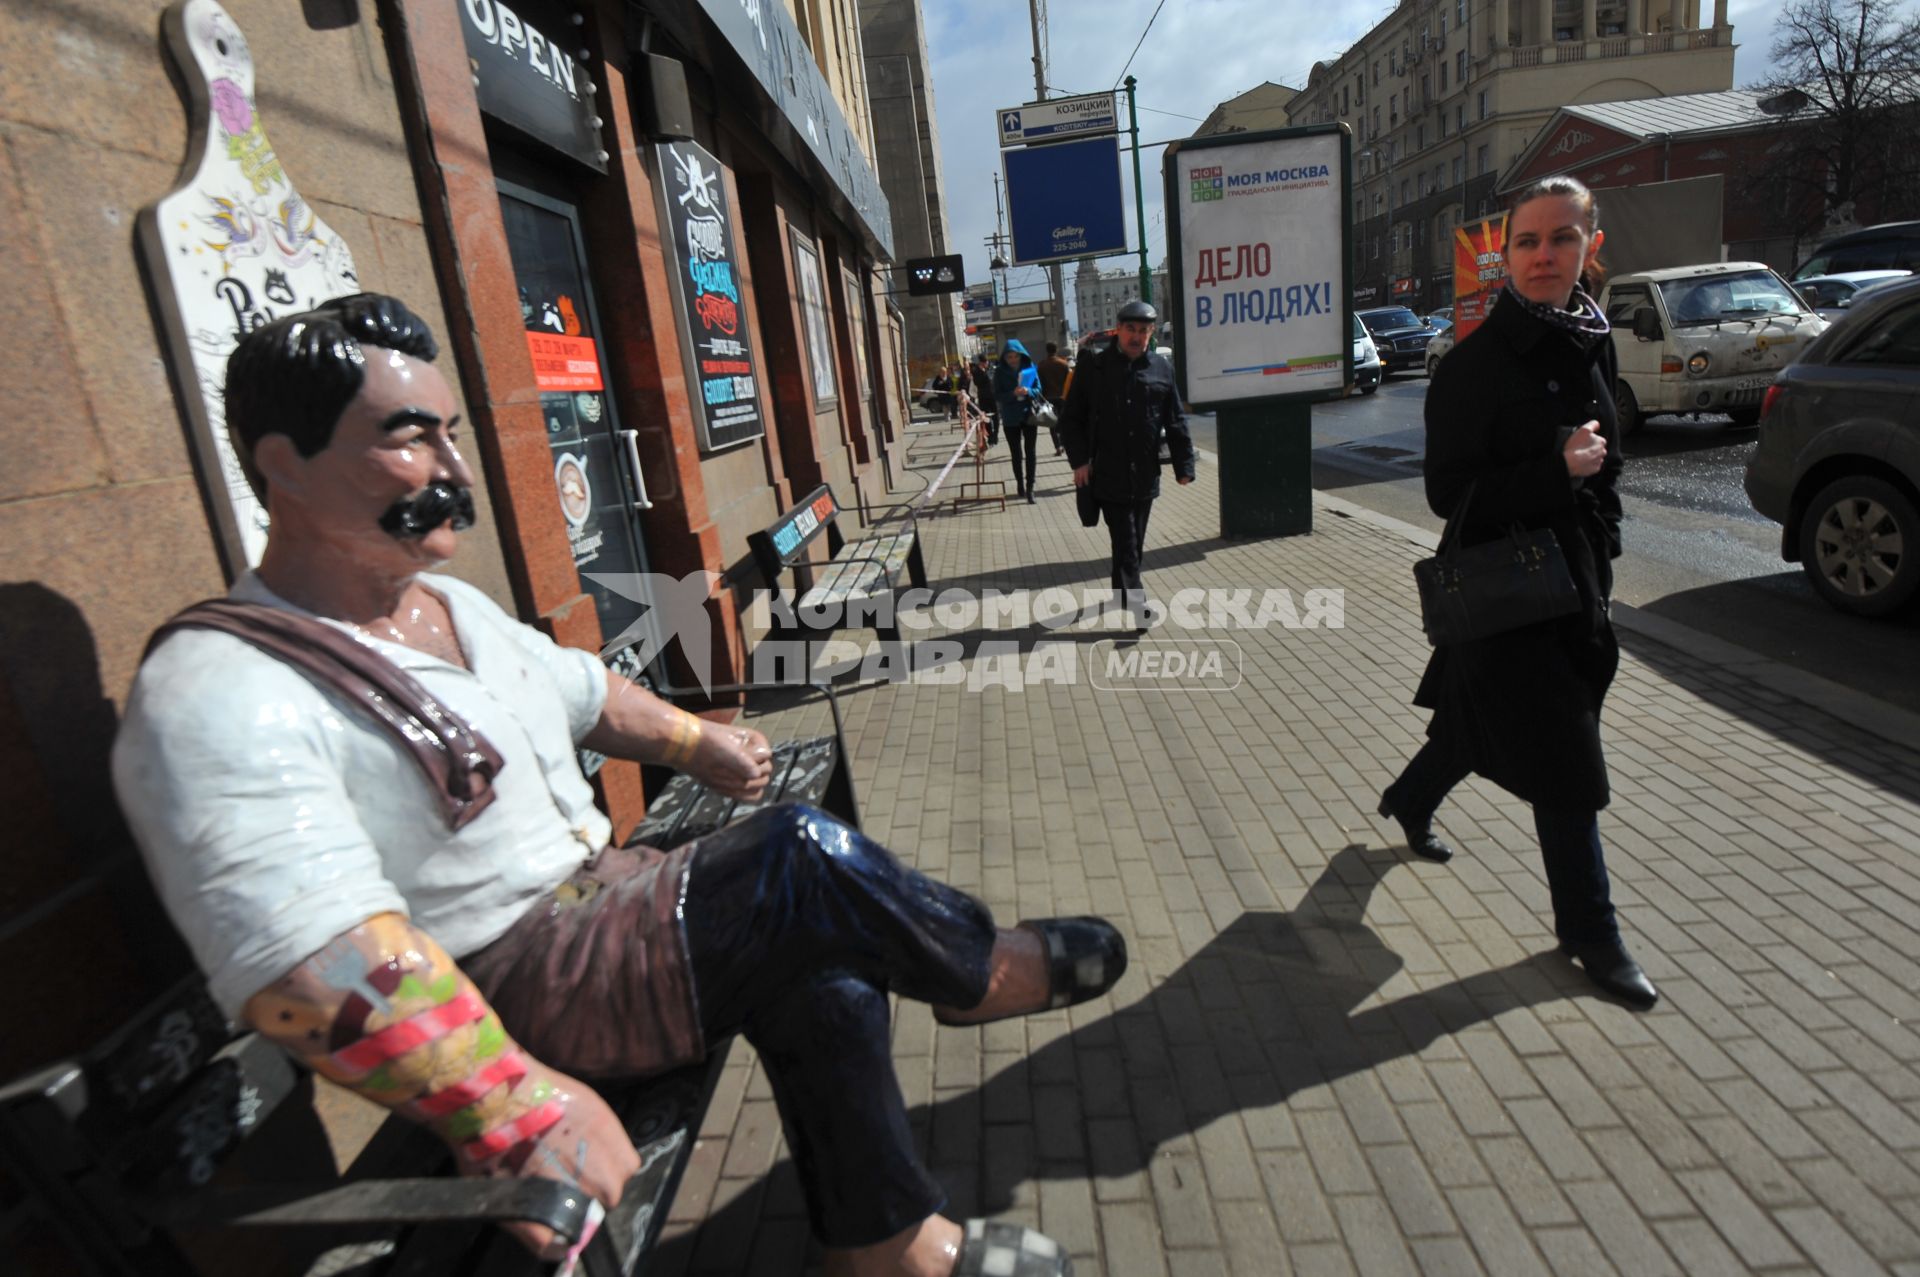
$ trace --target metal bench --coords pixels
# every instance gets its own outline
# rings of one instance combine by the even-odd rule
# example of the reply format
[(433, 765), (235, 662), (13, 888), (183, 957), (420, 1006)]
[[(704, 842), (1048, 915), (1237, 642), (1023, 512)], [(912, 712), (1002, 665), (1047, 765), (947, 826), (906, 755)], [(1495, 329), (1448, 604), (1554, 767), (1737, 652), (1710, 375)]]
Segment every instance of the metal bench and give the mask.
[[(917, 529), (917, 510), (911, 504), (884, 508), (881, 521), (858, 540), (848, 540), (837, 524), (844, 509), (824, 483), (766, 529), (748, 535), (750, 555), (770, 590), (778, 590), (784, 572), (794, 571), (796, 598), (792, 607), (774, 607), (772, 639), (872, 626), (883, 641), (898, 643), (897, 593), (903, 576), (919, 589), (927, 589), (927, 577)], [(830, 556), (826, 559), (807, 558), (807, 551), (824, 534)], [(818, 569), (810, 587), (803, 588), (801, 567)], [(864, 512), (878, 507), (851, 507)]]

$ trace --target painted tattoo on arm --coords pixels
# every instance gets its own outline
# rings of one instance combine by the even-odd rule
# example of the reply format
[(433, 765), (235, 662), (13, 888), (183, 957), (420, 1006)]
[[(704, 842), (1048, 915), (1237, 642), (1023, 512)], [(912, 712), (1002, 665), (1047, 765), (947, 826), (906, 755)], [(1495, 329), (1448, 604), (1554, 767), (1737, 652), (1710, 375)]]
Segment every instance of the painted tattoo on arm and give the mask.
[(401, 916), (385, 913), (349, 931), (249, 1001), (244, 1012), (251, 1025), (320, 1074), (365, 1097), (430, 1126), (454, 1148), (466, 1172), (486, 1173), (496, 1161), (509, 1174), (534, 1153), (540, 1138), (564, 1119), (570, 1097), (564, 1080), (521, 1051), (477, 989), (439, 945)]

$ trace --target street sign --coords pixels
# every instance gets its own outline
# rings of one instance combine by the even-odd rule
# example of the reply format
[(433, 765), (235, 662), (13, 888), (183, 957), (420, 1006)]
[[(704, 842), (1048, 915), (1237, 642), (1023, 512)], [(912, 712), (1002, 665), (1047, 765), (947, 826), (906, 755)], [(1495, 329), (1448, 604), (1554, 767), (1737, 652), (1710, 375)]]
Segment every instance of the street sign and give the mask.
[(1198, 407), (1287, 398), (1318, 400), (1342, 395), (1352, 356), (1348, 236), (1348, 142), (1339, 127), (1312, 127), (1190, 140), (1166, 158), (1166, 207), (1175, 214), (1170, 220), (1173, 289), (1183, 338), (1177, 349), (1184, 398)]
[(1004, 151), (1003, 158), (1012, 233), (1014, 264), (1027, 264), (1119, 253), (1127, 248), (1117, 137), (1110, 136)]
[(960, 254), (909, 259), (904, 263), (907, 274), (909, 296), (925, 296), (959, 292), (965, 288), (963, 259)]
[(998, 111), (998, 131), (1002, 148), (1023, 146), (1032, 143), (1051, 143), (1071, 138), (1116, 133), (1118, 129), (1117, 94), (1108, 92), (1027, 104)]

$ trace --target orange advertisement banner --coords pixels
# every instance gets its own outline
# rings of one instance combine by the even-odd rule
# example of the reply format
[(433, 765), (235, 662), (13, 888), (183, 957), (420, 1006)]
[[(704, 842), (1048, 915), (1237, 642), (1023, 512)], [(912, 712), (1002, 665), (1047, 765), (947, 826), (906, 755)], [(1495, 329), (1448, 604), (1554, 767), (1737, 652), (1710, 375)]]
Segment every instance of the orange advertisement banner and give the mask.
[(534, 331), (529, 331), (526, 336), (536, 375), (536, 383), (540, 391), (597, 391), (603, 388), (595, 341), (591, 338)]
[(1464, 340), (1484, 318), (1488, 307), (1505, 280), (1504, 246), (1505, 216), (1500, 214), (1455, 228), (1454, 261), (1455, 335), (1457, 340)]

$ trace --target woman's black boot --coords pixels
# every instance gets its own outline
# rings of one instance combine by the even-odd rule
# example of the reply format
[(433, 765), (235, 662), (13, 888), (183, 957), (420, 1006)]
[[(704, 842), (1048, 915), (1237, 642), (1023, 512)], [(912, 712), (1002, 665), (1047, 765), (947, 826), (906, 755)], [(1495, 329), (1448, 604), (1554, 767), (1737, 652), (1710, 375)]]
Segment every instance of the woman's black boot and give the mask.
[(1563, 953), (1579, 962), (1589, 979), (1601, 990), (1640, 1010), (1651, 1009), (1659, 999), (1658, 991), (1640, 966), (1626, 951), (1623, 944), (1617, 940), (1589, 943), (1562, 942), (1560, 948)]
[(1445, 862), (1451, 859), (1454, 853), (1452, 848), (1434, 833), (1431, 826), (1431, 816), (1416, 822), (1399, 813), (1389, 791), (1381, 797), (1378, 809), (1378, 815), (1395, 819), (1403, 830), (1409, 850), (1420, 857), (1437, 862)]

